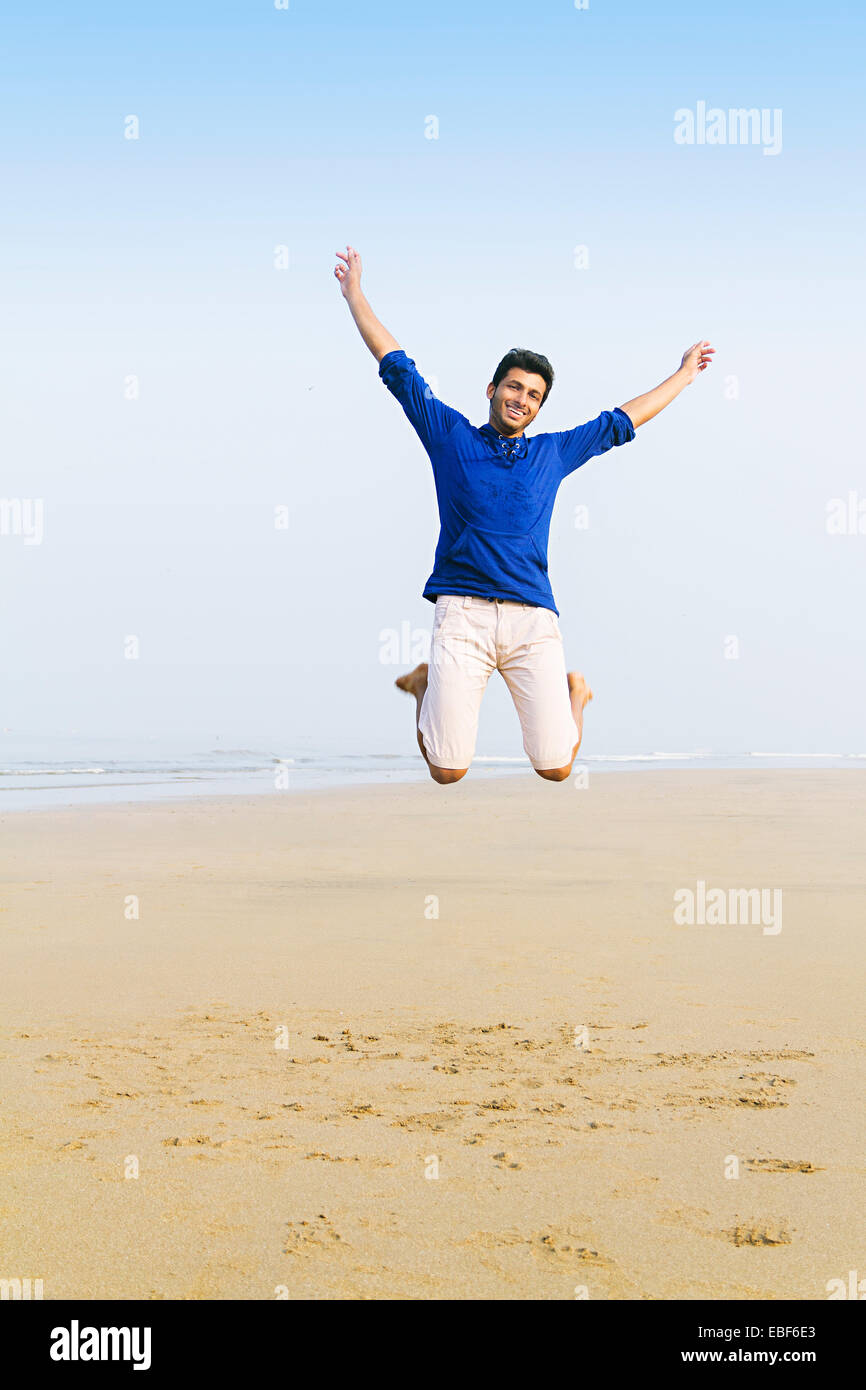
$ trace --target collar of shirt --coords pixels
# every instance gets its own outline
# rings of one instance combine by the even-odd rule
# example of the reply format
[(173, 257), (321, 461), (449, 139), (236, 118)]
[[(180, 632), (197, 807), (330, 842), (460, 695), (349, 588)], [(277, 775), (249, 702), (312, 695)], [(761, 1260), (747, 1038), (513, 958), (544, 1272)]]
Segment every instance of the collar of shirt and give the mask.
[(513, 463), (516, 459), (525, 457), (527, 452), (527, 441), (524, 433), (517, 437), (504, 437), (488, 422), (480, 427), (480, 431), (489, 442), (494, 445), (507, 463)]

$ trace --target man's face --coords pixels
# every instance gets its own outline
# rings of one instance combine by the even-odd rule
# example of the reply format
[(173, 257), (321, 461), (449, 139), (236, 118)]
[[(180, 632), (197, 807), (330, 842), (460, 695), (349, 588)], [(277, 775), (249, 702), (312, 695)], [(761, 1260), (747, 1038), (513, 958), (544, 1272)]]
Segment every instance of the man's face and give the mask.
[(532, 422), (540, 409), (547, 387), (543, 377), (515, 367), (509, 371), (496, 388), (490, 382), (486, 392), (490, 405), (490, 423), (501, 435), (512, 436), (520, 435)]

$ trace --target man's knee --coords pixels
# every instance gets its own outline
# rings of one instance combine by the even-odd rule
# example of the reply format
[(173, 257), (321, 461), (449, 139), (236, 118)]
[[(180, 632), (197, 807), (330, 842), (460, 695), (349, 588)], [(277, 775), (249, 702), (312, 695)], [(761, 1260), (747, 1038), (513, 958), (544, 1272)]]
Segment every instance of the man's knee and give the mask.
[(553, 769), (534, 769), (543, 779), (557, 782), (561, 782), (567, 779), (571, 772), (571, 765)]
[(441, 785), (447, 785), (458, 781), (466, 775), (468, 768), (458, 769), (450, 769), (439, 767), (430, 763), (429, 768), (432, 778)]

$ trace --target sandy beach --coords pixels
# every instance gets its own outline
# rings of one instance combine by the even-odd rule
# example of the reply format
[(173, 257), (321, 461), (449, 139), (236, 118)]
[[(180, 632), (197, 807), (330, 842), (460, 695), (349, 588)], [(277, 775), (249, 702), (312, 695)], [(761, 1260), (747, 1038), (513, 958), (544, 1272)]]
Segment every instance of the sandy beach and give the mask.
[[(445, 787), (403, 785), (154, 805), (107, 805), (2, 816), (2, 1095), (0, 1277), (42, 1279), (45, 1298), (198, 1299), (827, 1299), (827, 1281), (865, 1275), (863, 1134), (866, 779), (859, 772), (653, 772), (595, 775), (585, 789), (524, 776)], [(718, 890), (779, 891), (777, 921), (675, 922), (676, 894)]]

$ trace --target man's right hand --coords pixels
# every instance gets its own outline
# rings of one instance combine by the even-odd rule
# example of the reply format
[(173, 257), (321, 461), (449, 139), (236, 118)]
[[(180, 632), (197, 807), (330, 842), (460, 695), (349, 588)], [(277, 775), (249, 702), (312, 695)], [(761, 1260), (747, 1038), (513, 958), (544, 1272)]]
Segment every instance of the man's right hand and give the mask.
[(335, 267), (334, 274), (338, 281), (344, 298), (349, 299), (354, 294), (360, 291), (362, 265), (359, 253), (353, 248), (347, 245), (346, 255), (340, 252), (335, 253), (342, 263)]
[(336, 266), (334, 272), (353, 318), (365, 344), (379, 362), (386, 353), (399, 349), (399, 344), (377, 319), (366, 299), (361, 287), (361, 275), (362, 265), (359, 253), (347, 244), (346, 254), (335, 252), (341, 263)]

